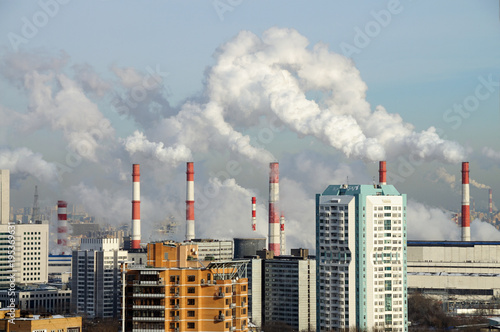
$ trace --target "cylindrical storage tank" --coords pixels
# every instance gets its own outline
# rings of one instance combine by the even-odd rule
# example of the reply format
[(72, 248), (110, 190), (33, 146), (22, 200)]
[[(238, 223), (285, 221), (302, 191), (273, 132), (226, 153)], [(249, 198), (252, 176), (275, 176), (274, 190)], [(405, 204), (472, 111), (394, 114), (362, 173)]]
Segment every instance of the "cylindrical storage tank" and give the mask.
[(234, 258), (243, 258), (246, 256), (255, 256), (257, 250), (261, 250), (266, 249), (266, 238), (234, 238)]

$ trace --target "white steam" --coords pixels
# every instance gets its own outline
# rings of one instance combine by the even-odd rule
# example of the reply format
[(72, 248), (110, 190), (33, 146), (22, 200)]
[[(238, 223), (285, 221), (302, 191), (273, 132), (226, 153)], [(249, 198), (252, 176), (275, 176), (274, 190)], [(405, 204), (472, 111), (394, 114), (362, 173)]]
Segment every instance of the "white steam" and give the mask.
[(57, 181), (58, 177), (57, 168), (55, 164), (45, 161), (40, 153), (36, 153), (26, 148), (19, 148), (14, 150), (0, 149), (0, 169), (9, 169), (11, 174), (23, 177), (30, 176), (34, 177), (38, 180), (47, 183)]

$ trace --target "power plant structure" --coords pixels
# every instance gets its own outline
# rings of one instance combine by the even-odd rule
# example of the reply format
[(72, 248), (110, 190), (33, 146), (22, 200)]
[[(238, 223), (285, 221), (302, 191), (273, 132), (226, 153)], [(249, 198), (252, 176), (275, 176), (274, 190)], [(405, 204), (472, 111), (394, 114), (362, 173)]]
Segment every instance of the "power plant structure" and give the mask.
[(132, 206), (132, 226), (131, 239), (131, 249), (140, 249), (141, 235), (141, 230), (140, 207), (140, 164), (133, 164), (133, 171), (132, 175), (133, 181)]
[[(58, 238), (57, 242), (58, 246), (62, 248), (62, 251), (67, 250), (68, 240), (67, 234), (68, 230), (67, 221), (67, 202), (59, 199), (58, 204)], [(65, 254), (64, 251), (63, 254)]]
[(469, 162), (462, 162), (462, 197), (461, 220), (461, 237), (462, 241), (470, 241), (470, 208), (469, 173)]
[(194, 167), (193, 162), (187, 162), (187, 168), (186, 175), (187, 173), (186, 196), (186, 241), (192, 241), (195, 237), (195, 229), (194, 206)]
[(252, 230), (255, 231), (256, 231), (256, 197), (252, 197)]
[(270, 164), (269, 187), (269, 232), (268, 236), (269, 238), (268, 245), (269, 250), (274, 252), (274, 256), (279, 256), (281, 252), (280, 249), (280, 228), (279, 205), (279, 165), (276, 161)]
[(283, 213), (282, 212), (280, 219), (280, 255), (286, 255), (286, 244), (285, 225), (285, 218)]

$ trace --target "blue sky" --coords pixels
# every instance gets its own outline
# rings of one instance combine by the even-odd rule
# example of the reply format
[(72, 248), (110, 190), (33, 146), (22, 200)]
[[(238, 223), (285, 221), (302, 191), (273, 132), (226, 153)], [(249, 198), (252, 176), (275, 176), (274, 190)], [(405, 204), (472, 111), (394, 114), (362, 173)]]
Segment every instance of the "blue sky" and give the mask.
[[(271, 27), (294, 29), (309, 42), (311, 52), (318, 43), (324, 43), (330, 52), (348, 55), (367, 87), (366, 100), (373, 111), (380, 104), (391, 114), (399, 114), (403, 121), (414, 126), (416, 133), (434, 126), (442, 138), (459, 143), (471, 165), (471, 176), (500, 190), (499, 150), (500, 100), (499, 94), (500, 42), (498, 1), (383, 1), (379, 2), (343, 1), (189, 1), (48, 1), (0, 1), (0, 56), (3, 64), (0, 79), (0, 105), (7, 114), (29, 114), (30, 90), (20, 69), (16, 69), (17, 79), (7, 77), (6, 59), (19, 58), (18, 54), (27, 54), (26, 63), (42, 57), (46, 63), (51, 59), (66, 59), (64, 66), (50, 69), (54, 75), (63, 74), (75, 79), (75, 65), (86, 65), (108, 85), (108, 94), (98, 97), (86, 92), (87, 97), (97, 110), (95, 116), (110, 120), (114, 133), (109, 136), (118, 142), (132, 136), (135, 130), (141, 130), (149, 140), (168, 149), (170, 142), (156, 130), (150, 130), (133, 118), (118, 116), (111, 91), (123, 95), (131, 92), (122, 77), (118, 80), (116, 68), (131, 68), (147, 76), (148, 68), (159, 69), (162, 76), (161, 89), (155, 96), (172, 107), (163, 116), (174, 116), (187, 101), (196, 102), (206, 97), (207, 74), (218, 61), (219, 47), (231, 41), (244, 29), (260, 38)], [(306, 196), (322, 191), (323, 187), (309, 188), (304, 183), (308, 177), (291, 172), (292, 164), (305, 157), (326, 166), (332, 159), (331, 172), (347, 165), (350, 171), (325, 179), (331, 181), (346, 178), (349, 174), (352, 181), (369, 181), (376, 173), (375, 162), (347, 156), (312, 135), (304, 135), (290, 128), (275, 133), (266, 150), (281, 161), (283, 175), (298, 183), (295, 189)], [(69, 133), (60, 127), (41, 124), (27, 134), (10, 125), (1, 128), (0, 145), (5, 159), (8, 153), (24, 147), (39, 155), (36, 160), (50, 164), (66, 162)], [(449, 184), (436, 176), (435, 169), (442, 167), (449, 173), (459, 176), (460, 163), (429, 158), (397, 186), (410, 197), (429, 206), (455, 210), (459, 195), (450, 191)], [(101, 155), (94, 161), (85, 159), (57, 184), (47, 187), (47, 203), (63, 195), (86, 202), (85, 198), (74, 193), (77, 186), (98, 190), (102, 182), (121, 179), (130, 162), (144, 162), (129, 151), (120, 168), (113, 175), (114, 164), (104, 165)], [(223, 148), (206, 151), (187, 146), (200, 168), (200, 178), (207, 181), (234, 155)], [(17, 167), (14, 196), (17, 206), (31, 205), (32, 185), (42, 178), (36, 170)], [(253, 169), (251, 160), (239, 159), (248, 175), (235, 176), (236, 184), (250, 191), (258, 191), (265, 200), (266, 180), (256, 186), (250, 178), (266, 175), (262, 169)], [(249, 119), (228, 120), (234, 128), (255, 143), (266, 124), (265, 116), (259, 125), (248, 125)], [(463, 104), (467, 98), (475, 95), (478, 85), (485, 96), (472, 111), (460, 114), (452, 111), (454, 106)], [(397, 174), (402, 160), (392, 155), (388, 168)], [(182, 174), (183, 163), (177, 162), (168, 169), (167, 174)], [(23, 29), (38, 22), (37, 31), (28, 36)], [(125, 193), (129, 190), (127, 182), (123, 180), (115, 189)], [(297, 226), (303, 216), (296, 211)], [(58, 90), (57, 82), (52, 82), (53, 93)], [(183, 193), (179, 193), (173, 200), (181, 200)], [(471, 193), (481, 198), (483, 191)], [(488, 156), (484, 151), (485, 146), (491, 148)], [(4, 161), (2, 168), (13, 165)], [(491, 86), (484, 86), (485, 81), (491, 81)], [(429, 194), (429, 186), (437, 188)], [(151, 210), (156, 201), (151, 198)], [(151, 189), (151, 197), (158, 195)]]

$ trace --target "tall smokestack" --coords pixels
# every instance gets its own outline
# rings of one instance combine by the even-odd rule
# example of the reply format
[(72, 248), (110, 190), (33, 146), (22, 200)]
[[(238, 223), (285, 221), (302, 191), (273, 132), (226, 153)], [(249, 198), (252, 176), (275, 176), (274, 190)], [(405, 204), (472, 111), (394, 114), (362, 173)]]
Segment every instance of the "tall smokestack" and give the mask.
[(133, 181), (132, 206), (132, 221), (131, 244), (131, 249), (140, 249), (141, 233), (140, 207), (140, 164), (133, 164), (133, 171), (132, 175)]
[(280, 255), (280, 222), (278, 213), (279, 209), (278, 205), (279, 203), (279, 164), (275, 162), (270, 164), (269, 191), (269, 250), (274, 252), (275, 257)]
[(67, 232), (68, 228), (67, 223), (67, 202), (65, 201), (59, 200), (58, 203), (58, 238), (57, 242), (58, 246), (64, 247), (63, 248), (63, 253), (64, 255), (64, 250), (67, 245)]
[(492, 190), (490, 187), (489, 192), (489, 213), (491, 214), (493, 213), (493, 209), (492, 194)]
[(462, 216), (462, 220), (461, 224), (462, 228), (462, 241), (470, 241), (470, 205), (469, 182), (469, 162), (463, 162), (462, 165), (462, 208), (461, 212)]
[(252, 197), (252, 230), (255, 231), (256, 231), (256, 197)]
[(285, 226), (285, 218), (282, 212), (280, 219), (280, 254), (282, 255), (286, 255), (286, 245)]
[(379, 164), (379, 184), (382, 185), (386, 185), (386, 161), (380, 161)]
[(192, 241), (195, 237), (194, 202), (194, 169), (193, 162), (187, 162), (187, 177), (186, 200), (186, 223), (187, 221), (186, 230), (186, 241)]

